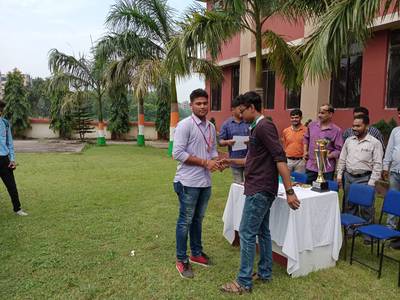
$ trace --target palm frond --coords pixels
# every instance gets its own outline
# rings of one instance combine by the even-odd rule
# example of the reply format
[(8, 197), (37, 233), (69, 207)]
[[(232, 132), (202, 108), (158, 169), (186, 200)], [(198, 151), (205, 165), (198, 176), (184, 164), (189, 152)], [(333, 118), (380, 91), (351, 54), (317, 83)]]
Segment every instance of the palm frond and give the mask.
[(190, 55), (197, 53), (198, 49), (202, 47), (206, 48), (212, 59), (216, 59), (221, 50), (221, 46), (230, 40), (233, 36), (241, 31), (242, 27), (240, 18), (232, 14), (227, 13), (224, 11), (209, 11), (203, 8), (195, 8), (194, 10), (188, 11), (184, 20), (180, 25), (182, 33), (182, 45), (184, 45)]
[(161, 41), (165, 42), (165, 36), (163, 35), (162, 28), (159, 27), (152, 11), (148, 11), (149, 7), (150, 7), (148, 2), (140, 0), (120, 0), (111, 7), (109, 14), (106, 19), (106, 24), (117, 32), (123, 32), (128, 31), (135, 32), (137, 35), (151, 39), (154, 41)]
[(161, 77), (165, 76), (164, 66), (161, 60), (144, 60), (135, 68), (135, 72), (132, 75), (131, 80), (131, 84), (135, 92), (135, 96), (139, 99), (144, 97), (148, 92), (150, 88), (155, 86), (157, 82)]
[(282, 37), (272, 31), (268, 30), (263, 34), (264, 40), (270, 50), (270, 52), (267, 57), (268, 61), (273, 67), (273, 68), (278, 74), (284, 86), (289, 89), (296, 89), (300, 87), (301, 77), (299, 77), (299, 65), (300, 59), (299, 54), (295, 46), (292, 46), (285, 41)]
[(374, 20), (382, 10), (387, 12), (390, 7), (399, 8), (400, 0), (388, 0), (384, 1), (378, 0), (350, 0), (346, 1), (333, 1), (326, 12), (321, 17), (317, 19), (316, 28), (314, 32), (308, 39), (302, 50), (303, 54), (303, 59), (301, 66), (305, 73), (313, 80), (329, 77), (332, 72), (336, 72), (336, 70), (339, 65), (342, 55), (346, 55), (350, 44), (354, 42), (358, 43), (364, 46), (371, 34), (371, 26)]

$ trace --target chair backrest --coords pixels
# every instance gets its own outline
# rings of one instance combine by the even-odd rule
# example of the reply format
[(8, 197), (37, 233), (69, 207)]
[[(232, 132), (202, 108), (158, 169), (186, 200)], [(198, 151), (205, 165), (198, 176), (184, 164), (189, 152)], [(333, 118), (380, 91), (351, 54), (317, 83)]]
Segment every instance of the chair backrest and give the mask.
[(348, 198), (350, 202), (354, 204), (359, 205), (366, 207), (370, 207), (374, 204), (375, 196), (375, 188), (366, 184), (356, 184), (356, 183), (350, 185), (349, 194)]
[(294, 177), (294, 181), (296, 182), (303, 183), (307, 183), (307, 175), (305, 173), (293, 172), (292, 171), (291, 176)]
[(382, 212), (390, 214), (397, 216), (400, 216), (400, 192), (398, 191), (393, 190), (389, 190), (386, 195), (384, 199), (383, 207), (382, 208)]
[(338, 192), (339, 191), (339, 187), (337, 182), (332, 180), (327, 180), (328, 184), (328, 187), (330, 191), (334, 191)]

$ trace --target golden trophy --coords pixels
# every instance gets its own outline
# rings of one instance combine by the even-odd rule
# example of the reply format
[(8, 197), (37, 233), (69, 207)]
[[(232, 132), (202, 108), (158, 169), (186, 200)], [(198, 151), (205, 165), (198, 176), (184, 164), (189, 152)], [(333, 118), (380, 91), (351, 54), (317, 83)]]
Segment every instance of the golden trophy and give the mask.
[(318, 172), (318, 176), (316, 180), (312, 182), (312, 186), (311, 190), (318, 192), (325, 192), (329, 191), (328, 184), (324, 177), (324, 172), (326, 172), (326, 164), (328, 151), (326, 147), (329, 142), (328, 140), (324, 139), (318, 139), (316, 142), (316, 146), (314, 150), (314, 152), (316, 160)]

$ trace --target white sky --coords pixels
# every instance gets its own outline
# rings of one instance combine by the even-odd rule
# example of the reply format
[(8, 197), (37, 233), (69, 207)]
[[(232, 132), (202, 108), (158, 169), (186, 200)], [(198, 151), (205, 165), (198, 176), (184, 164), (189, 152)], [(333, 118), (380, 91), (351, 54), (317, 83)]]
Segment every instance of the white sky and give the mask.
[[(78, 55), (83, 53), (88, 54), (93, 42), (100, 38), (105, 31), (104, 22), (110, 8), (117, 0), (0, 0), (0, 73), (7, 73), (16, 67), (24, 73), (28, 73), (33, 77), (46, 77), (50, 75), (47, 63), (49, 50), (55, 48), (68, 54)], [(188, 100), (188, 96), (193, 89), (204, 86), (204, 82), (197, 77), (182, 81), (178, 86), (178, 98), (180, 102)], [(194, 2), (191, 0), (168, 0), (169, 5), (177, 11), (178, 15)]]

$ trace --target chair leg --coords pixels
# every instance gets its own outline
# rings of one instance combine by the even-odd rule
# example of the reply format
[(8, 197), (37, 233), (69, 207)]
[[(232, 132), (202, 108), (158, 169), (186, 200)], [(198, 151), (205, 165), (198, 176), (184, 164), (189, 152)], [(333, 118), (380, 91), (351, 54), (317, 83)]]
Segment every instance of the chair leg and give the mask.
[(374, 240), (375, 239), (371, 238), (371, 255), (373, 255), (373, 246)]
[(347, 261), (347, 233), (348, 231), (346, 227), (344, 227), (344, 260)]
[(350, 256), (350, 265), (352, 265), (353, 259), (354, 248), (355, 240), (356, 235), (354, 234), (356, 233), (354, 229), (352, 237), (352, 239), (351, 251)]
[(398, 279), (398, 287), (400, 287), (400, 264), (399, 262), (399, 266)]
[(380, 240), (377, 240), (377, 256), (378, 258), (380, 254), (379, 250), (380, 252)]
[(381, 277), (382, 269), (383, 261), (384, 251), (385, 241), (382, 242), (382, 247), (380, 255), (379, 269), (378, 272), (378, 279), (382, 278)]

